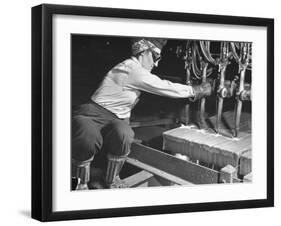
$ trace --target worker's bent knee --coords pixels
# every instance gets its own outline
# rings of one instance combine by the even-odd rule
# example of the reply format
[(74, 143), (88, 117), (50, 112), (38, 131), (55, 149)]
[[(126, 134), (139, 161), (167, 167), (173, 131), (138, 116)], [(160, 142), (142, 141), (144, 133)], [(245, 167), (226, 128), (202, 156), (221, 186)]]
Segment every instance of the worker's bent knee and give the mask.
[(102, 132), (104, 136), (104, 145), (106, 145), (106, 148), (109, 153), (116, 155), (127, 155), (130, 151), (130, 146), (134, 139), (134, 133), (130, 126), (124, 121), (120, 120), (116, 120), (111, 122), (108, 126), (106, 126)]
[(97, 127), (93, 122), (93, 121), (85, 117), (75, 117), (72, 121), (72, 159), (74, 159), (77, 161), (86, 161), (92, 158), (101, 148), (103, 143), (103, 139)]
[(117, 120), (113, 121), (105, 127), (103, 131), (104, 137), (112, 139), (111, 138), (117, 139), (120, 141), (128, 143), (132, 143), (134, 138), (134, 132), (129, 125), (125, 122), (121, 120)]

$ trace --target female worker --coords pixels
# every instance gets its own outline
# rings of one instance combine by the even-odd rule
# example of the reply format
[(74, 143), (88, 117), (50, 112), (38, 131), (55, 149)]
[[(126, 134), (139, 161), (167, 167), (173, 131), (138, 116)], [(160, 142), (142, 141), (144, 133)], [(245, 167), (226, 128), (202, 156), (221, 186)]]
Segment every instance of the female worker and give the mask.
[(87, 103), (79, 106), (73, 110), (72, 125), (72, 159), (74, 176), (81, 179), (79, 189), (86, 188), (89, 181), (89, 167), (95, 156), (101, 149), (106, 151), (107, 159), (107, 167), (104, 182), (104, 186), (108, 188), (117, 188), (126, 186), (119, 177), (119, 173), (130, 151), (130, 147), (134, 137), (134, 133), (129, 124), (129, 120), (131, 111), (138, 101), (141, 91), (143, 91), (162, 96), (174, 98), (187, 98), (198, 99), (211, 94), (211, 87), (208, 82), (198, 86), (190, 86), (163, 80), (151, 73), (152, 67), (157, 67), (161, 56), (161, 51), (167, 40), (158, 38), (136, 38), (132, 40), (132, 56), (114, 67), (108, 72), (100, 86), (91, 97), (91, 100)]

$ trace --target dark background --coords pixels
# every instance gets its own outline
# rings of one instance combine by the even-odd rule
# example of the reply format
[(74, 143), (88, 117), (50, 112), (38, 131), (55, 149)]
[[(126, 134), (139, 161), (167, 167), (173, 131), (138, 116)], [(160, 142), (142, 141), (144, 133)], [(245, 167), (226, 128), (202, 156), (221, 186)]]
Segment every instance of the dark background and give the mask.
[[(106, 36), (88, 35), (72, 34), (72, 53), (71, 57), (72, 63), (71, 73), (72, 79), (72, 106), (84, 103), (88, 101), (108, 71), (117, 64), (131, 56), (131, 46), (130, 37)], [(183, 108), (186, 104), (190, 104), (192, 111), (196, 111), (198, 107), (198, 103), (191, 103), (185, 99), (177, 99), (158, 96), (143, 92), (139, 102), (132, 113), (132, 119), (147, 118), (152, 117), (155, 115), (163, 117), (179, 117)], [(177, 46), (185, 46), (186, 40), (177, 40), (169, 39), (162, 51), (162, 58), (157, 67), (152, 72), (161, 78), (170, 80), (174, 82), (185, 83), (185, 75), (184, 62), (182, 58), (177, 56), (176, 52)], [(209, 117), (216, 113), (216, 95), (214, 94), (206, 100), (206, 111)], [(237, 73), (238, 69), (238, 64), (231, 60), (226, 72), (226, 79), (232, 80)], [(224, 100), (224, 111), (233, 110), (235, 103), (234, 98)], [(220, 42), (213, 42), (211, 46), (211, 52), (215, 55), (219, 56), (219, 50)], [(251, 103), (246, 101), (243, 105), (243, 111), (251, 111)], [(217, 78), (218, 72), (217, 68), (214, 68), (212, 78)], [(246, 74), (248, 82), (251, 77)], [(194, 81), (194, 83), (199, 82), (201, 81)]]

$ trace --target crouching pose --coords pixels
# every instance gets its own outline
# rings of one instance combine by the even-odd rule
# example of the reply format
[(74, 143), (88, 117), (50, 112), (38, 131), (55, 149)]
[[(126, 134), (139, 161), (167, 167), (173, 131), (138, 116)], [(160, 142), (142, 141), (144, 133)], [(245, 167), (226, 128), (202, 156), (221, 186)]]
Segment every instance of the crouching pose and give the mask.
[(104, 186), (108, 188), (114, 188), (127, 187), (119, 177), (120, 171), (130, 151), (130, 147), (134, 137), (134, 133), (129, 124), (129, 119), (133, 108), (136, 104), (142, 91), (151, 93), (157, 95), (175, 98), (187, 98), (198, 99), (211, 94), (211, 85), (207, 83), (197, 86), (190, 86), (163, 80), (151, 73), (152, 67), (157, 67), (160, 59), (162, 47), (166, 44), (167, 40), (156, 38), (136, 38), (132, 40), (132, 57), (118, 64), (109, 71), (98, 89), (93, 94), (88, 102), (77, 107), (73, 110), (72, 121), (72, 161), (73, 177), (79, 178), (80, 182), (77, 189), (86, 189), (90, 178), (90, 165), (97, 153), (103, 151), (106, 156), (107, 162), (104, 179)]

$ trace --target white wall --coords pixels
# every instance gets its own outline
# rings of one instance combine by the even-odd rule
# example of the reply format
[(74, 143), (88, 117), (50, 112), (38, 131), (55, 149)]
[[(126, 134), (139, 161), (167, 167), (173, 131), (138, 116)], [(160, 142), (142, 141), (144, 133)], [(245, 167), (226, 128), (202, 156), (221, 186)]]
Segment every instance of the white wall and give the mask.
[[(30, 63), (31, 56), (30, 52), (31, 46), (31, 7), (44, 2), (32, 0), (24, 1), (13, 1), (1, 1), (1, 22), (0, 49), (1, 67), (0, 94), (1, 102), (0, 120), (1, 146), (2, 160), (0, 165), (1, 169), (0, 204), (0, 219), (1, 225), (38, 225), (38, 222), (30, 218), (30, 204), (31, 144), (31, 125), (31, 76)], [(55, 223), (62, 225), (73, 225), (77, 224), (88, 225), (148, 225), (160, 223), (164, 225), (172, 225), (176, 224), (183, 225), (208, 225), (267, 224), (270, 220), (279, 219), (278, 214), (281, 208), (280, 189), (280, 166), (279, 161), (280, 157), (281, 139), (277, 139), (280, 135), (280, 113), (281, 108), (277, 101), (281, 91), (275, 86), (275, 116), (276, 145), (275, 149), (276, 207), (270, 208), (194, 213), (120, 218), (76, 221)], [(280, 42), (281, 38), (280, 29), (281, 16), (276, 1), (270, 0), (258, 2), (241, 0), (236, 0), (231, 3), (224, 0), (202, 1), (198, 0), (192, 1), (182, 0), (162, 1), (156, 2), (149, 0), (129, 1), (103, 0), (95, 1), (73, 1), (75, 0), (46, 1), (45, 3), (65, 4), (108, 7), (129, 8), (152, 10), (172, 11), (243, 16), (264, 17), (275, 18), (275, 63), (280, 62)], [(275, 77), (275, 84), (280, 84), (280, 66), (276, 64)]]

